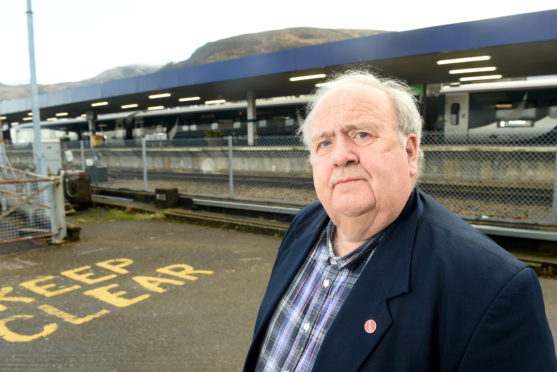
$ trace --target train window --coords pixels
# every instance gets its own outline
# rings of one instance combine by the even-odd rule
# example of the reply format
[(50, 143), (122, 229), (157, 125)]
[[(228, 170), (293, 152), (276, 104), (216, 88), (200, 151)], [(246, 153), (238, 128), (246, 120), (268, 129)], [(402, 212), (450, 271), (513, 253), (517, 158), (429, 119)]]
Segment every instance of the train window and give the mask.
[(459, 124), (460, 112), (460, 104), (458, 103), (453, 103), (451, 106), (450, 120), (450, 124), (454, 125), (458, 125)]
[(536, 117), (536, 107), (535, 102), (531, 101), (516, 101), (512, 102), (505, 102), (497, 103), (495, 107), (496, 109), (496, 116), (497, 120), (505, 121), (520, 120), (534, 120)]

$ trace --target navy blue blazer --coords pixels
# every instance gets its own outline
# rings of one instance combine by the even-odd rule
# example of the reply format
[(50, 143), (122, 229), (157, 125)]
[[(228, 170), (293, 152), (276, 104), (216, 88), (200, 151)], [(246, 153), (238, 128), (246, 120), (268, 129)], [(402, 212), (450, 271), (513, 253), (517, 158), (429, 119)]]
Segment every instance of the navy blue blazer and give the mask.
[[(557, 363), (553, 341), (545, 313), (540, 284), (534, 272), (484, 235), (420, 191), (415, 190), (398, 218), (386, 229), (384, 237), (344, 303), (326, 335), (313, 368), (317, 372), (382, 371), (557, 371)], [(253, 339), (243, 371), (253, 371), (269, 321), (279, 301), (315, 243), (329, 219), (320, 203), (314, 203), (301, 211), (294, 219), (281, 244), (265, 295), (257, 317)], [(373, 333), (367, 333), (364, 324), (371, 319), (377, 325)]]

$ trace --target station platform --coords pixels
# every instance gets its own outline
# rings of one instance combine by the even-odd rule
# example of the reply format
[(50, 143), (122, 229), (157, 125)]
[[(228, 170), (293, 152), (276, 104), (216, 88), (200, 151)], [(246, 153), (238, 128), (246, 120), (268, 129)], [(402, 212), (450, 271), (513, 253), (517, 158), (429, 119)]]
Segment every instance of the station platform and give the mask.
[[(189, 223), (163, 216), (168, 212), (138, 203), (116, 208), (113, 200), (109, 208), (94, 207), (68, 216), (68, 221), (81, 229), (80, 240), (59, 245), (48, 245), (30, 241), (0, 253), (0, 279), (14, 301), (1, 301), (4, 308), (0, 315), (10, 331), (0, 335), (0, 369), (15, 371), (65, 370), (126, 371), (180, 370), (193, 371), (240, 371), (250, 340), (256, 315), (280, 241), (280, 236), (233, 230), (219, 226), (205, 226), (203, 222)], [(553, 333), (557, 336), (557, 279), (540, 278)]]
[(59, 245), (47, 245), (33, 240), (5, 247), (0, 255), (0, 280), (14, 301), (2, 301), (1, 317), (10, 331), (0, 331), (0, 370), (21, 371), (63, 370), (68, 371), (172, 371), (240, 371), (250, 342), (256, 315), (281, 238), (269, 235), (241, 232), (166, 219), (160, 220), (157, 214), (126, 213), (112, 209), (94, 207), (68, 216), (68, 221), (81, 229), (80, 240)]

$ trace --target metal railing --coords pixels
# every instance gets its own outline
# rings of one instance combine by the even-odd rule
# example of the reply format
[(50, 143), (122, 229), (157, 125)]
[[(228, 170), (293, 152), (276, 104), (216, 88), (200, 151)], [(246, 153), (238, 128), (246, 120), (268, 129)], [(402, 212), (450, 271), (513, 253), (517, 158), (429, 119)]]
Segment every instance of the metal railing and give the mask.
[[(316, 200), (308, 154), (297, 136), (268, 136), (257, 138), (254, 146), (248, 146), (246, 138), (238, 137), (179, 139), (164, 141), (131, 140), (110, 143), (91, 149), (87, 143), (61, 143), (65, 167), (71, 169), (85, 168), (91, 176), (93, 184), (125, 188), (150, 190), (176, 188), (180, 193), (198, 196), (210, 196), (300, 205), (304, 205)], [(418, 187), (431, 194), (443, 204), (461, 216), (469, 219), (534, 224), (557, 225), (557, 149), (554, 138), (524, 140), (515, 136), (506, 141), (487, 135), (476, 138), (467, 135), (446, 137), (442, 132), (425, 132), (422, 138), (422, 148), (424, 155)], [(19, 167), (32, 162), (31, 150), (12, 147), (9, 151), (12, 162), (17, 158)]]

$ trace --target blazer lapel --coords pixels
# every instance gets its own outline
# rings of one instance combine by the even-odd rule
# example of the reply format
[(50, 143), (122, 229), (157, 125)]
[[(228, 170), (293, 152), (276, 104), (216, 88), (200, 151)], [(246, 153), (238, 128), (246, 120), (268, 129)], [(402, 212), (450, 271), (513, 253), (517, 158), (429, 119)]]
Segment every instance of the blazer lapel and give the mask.
[(292, 237), (282, 243), (288, 250), (282, 253), (283, 257), (277, 258), (276, 266), (273, 270), (258, 316), (255, 332), (256, 339), (267, 327), (269, 321), (280, 300), (289, 286), (310, 252), (317, 242), (325, 226), (329, 219), (324, 210), (320, 207), (316, 214), (307, 216), (307, 219), (300, 222), (292, 233)]
[(382, 241), (355, 284), (328, 331), (318, 355), (313, 370), (320, 371), (337, 371), (341, 368), (347, 371), (357, 370), (374, 349), (396, 319), (392, 319), (388, 306), (389, 299), (409, 291), (410, 271), (414, 237), (416, 230), (419, 208), (414, 208), (418, 198), (415, 192), (399, 217), (386, 231)]

